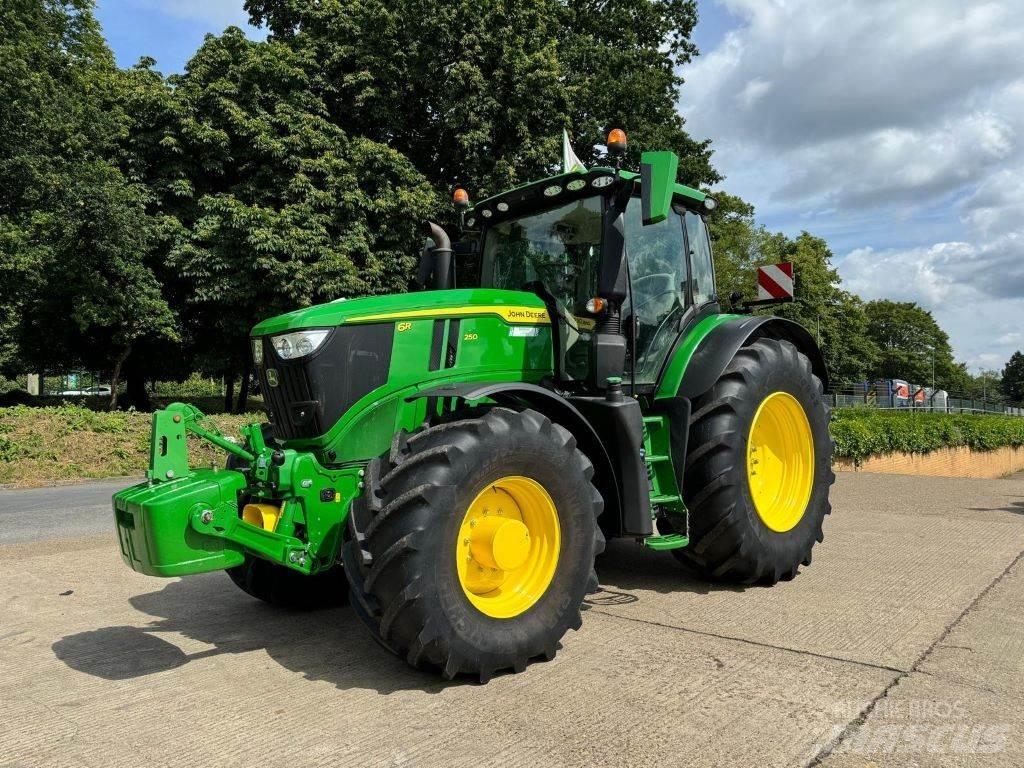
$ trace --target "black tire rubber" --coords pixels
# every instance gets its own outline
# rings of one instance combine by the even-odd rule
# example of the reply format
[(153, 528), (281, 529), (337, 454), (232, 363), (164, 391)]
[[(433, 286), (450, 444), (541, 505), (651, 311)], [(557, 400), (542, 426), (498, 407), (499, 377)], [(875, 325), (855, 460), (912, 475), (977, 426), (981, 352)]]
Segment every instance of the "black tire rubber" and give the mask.
[(340, 565), (323, 572), (310, 576), (247, 554), (244, 564), (225, 571), (236, 586), (253, 597), (281, 608), (293, 610), (315, 610), (340, 606), (347, 602), (348, 582)]
[[(350, 537), (342, 551), (353, 608), (380, 644), (416, 667), (440, 671), (446, 679), (469, 674), (486, 683), (498, 670), (523, 670), (534, 657), (553, 658), (565, 631), (581, 627), (581, 604), (585, 594), (598, 588), (593, 560), (606, 544), (597, 522), (604, 502), (591, 481), (594, 469), (569, 432), (534, 410), (515, 411), (497, 407), (396, 437), (389, 455), (369, 462), (364, 493), (354, 504), (353, 519), (359, 518), (363, 538)], [(490, 483), (506, 475), (525, 475), (544, 485), (558, 509), (562, 544), (553, 580), (538, 602), (517, 617), (506, 619), (489, 618), (470, 603), (459, 582), (455, 559), (460, 525), (471, 501)]]
[[(795, 577), (801, 564), (810, 565), (814, 543), (823, 541), (822, 520), (830, 513), (829, 490), (835, 479), (831, 466), (833, 442), (829, 433), (830, 409), (822, 397), (822, 383), (813, 373), (809, 359), (789, 341), (761, 337), (740, 348), (712, 389), (692, 402), (688, 447), (683, 481), (684, 499), (690, 514), (690, 546), (672, 552), (687, 569), (701, 578), (738, 583), (772, 584)], [(786, 391), (799, 401), (809, 421), (814, 443), (815, 470), (811, 498), (802, 518), (792, 530), (780, 534), (769, 529), (759, 518), (750, 493), (746, 464), (747, 445), (751, 424), (758, 407), (767, 395), (777, 391)]]

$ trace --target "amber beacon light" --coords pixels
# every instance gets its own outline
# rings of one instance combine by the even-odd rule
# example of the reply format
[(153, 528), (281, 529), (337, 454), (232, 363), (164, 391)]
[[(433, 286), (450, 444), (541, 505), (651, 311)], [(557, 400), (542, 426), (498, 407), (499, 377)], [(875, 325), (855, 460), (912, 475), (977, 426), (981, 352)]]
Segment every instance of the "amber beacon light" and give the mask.
[(627, 145), (627, 138), (626, 134), (622, 129), (614, 128), (609, 132), (607, 140), (607, 146), (609, 151), (615, 154), (620, 154), (626, 151)]

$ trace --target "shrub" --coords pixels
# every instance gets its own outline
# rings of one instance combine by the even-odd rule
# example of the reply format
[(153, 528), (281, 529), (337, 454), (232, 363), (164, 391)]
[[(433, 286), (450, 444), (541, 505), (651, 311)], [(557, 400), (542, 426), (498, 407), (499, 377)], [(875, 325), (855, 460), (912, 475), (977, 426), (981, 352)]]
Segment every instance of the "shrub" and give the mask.
[(871, 455), (892, 452), (925, 453), (946, 447), (964, 446), (980, 450), (991, 450), (1005, 446), (1024, 447), (1024, 419), (999, 415), (947, 414), (912, 411), (885, 411), (862, 408), (835, 409), (831, 431), (836, 444), (836, 456), (859, 460)]

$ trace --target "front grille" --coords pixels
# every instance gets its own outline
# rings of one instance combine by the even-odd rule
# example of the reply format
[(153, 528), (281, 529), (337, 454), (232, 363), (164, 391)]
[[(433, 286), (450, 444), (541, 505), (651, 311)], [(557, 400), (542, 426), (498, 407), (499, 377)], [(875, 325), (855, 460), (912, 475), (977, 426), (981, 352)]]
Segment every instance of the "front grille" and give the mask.
[(305, 361), (284, 361), (277, 359), (268, 337), (264, 341), (264, 361), (273, 361), (277, 384), (273, 387), (268, 380), (266, 371), (269, 366), (261, 367), (260, 374), (261, 389), (268, 408), (270, 421), (274, 424), (277, 435), (284, 439), (312, 437), (323, 432), (319, 411), (307, 373)]
[[(286, 440), (316, 437), (327, 432), (355, 402), (387, 381), (390, 365), (394, 328), (393, 323), (336, 327), (315, 354), (288, 362), (279, 358), (268, 337), (263, 338), (263, 365), (258, 368), (261, 389), (277, 435)], [(276, 386), (271, 386), (270, 376), (276, 377)]]

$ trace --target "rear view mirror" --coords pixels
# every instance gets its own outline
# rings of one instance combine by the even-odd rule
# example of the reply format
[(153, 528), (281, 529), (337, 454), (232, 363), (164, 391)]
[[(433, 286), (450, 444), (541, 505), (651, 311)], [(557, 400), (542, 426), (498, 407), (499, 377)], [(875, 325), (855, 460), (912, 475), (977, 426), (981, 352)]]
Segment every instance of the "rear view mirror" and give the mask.
[(643, 225), (655, 224), (665, 220), (670, 209), (679, 160), (675, 153), (668, 151), (649, 151), (643, 153), (641, 159), (641, 208)]

